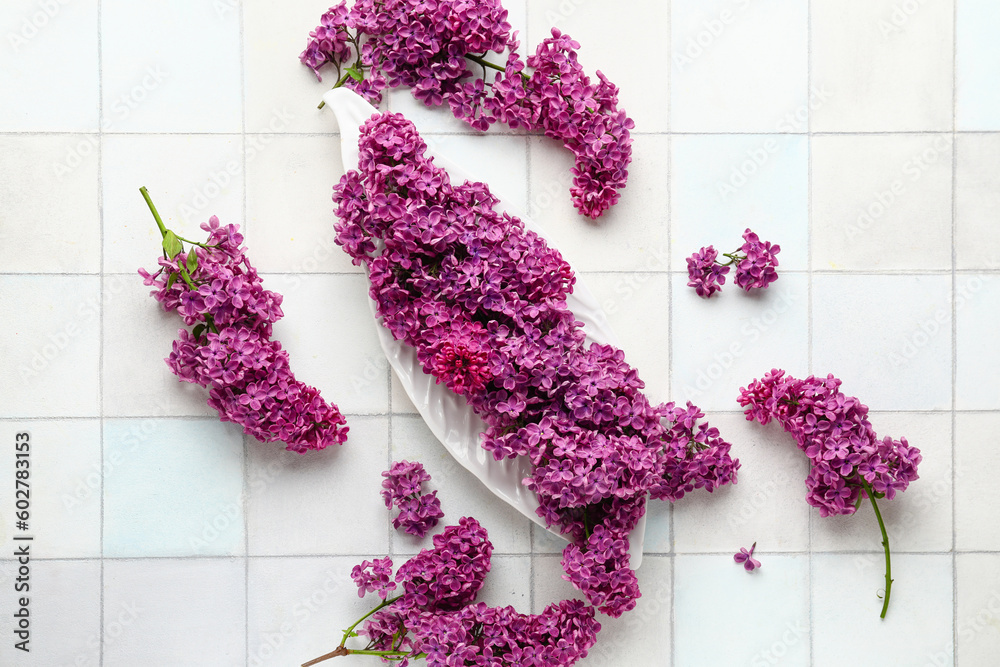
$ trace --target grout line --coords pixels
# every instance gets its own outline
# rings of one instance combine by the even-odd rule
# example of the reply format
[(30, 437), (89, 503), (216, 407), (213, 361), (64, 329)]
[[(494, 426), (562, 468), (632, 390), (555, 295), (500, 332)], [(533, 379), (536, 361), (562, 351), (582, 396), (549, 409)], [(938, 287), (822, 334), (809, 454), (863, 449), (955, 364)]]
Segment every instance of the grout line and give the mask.
[[(813, 279), (815, 272), (813, 262), (813, 222), (814, 218), (813, 197), (813, 144), (812, 111), (807, 105), (806, 119), (807, 179), (807, 235), (806, 252), (807, 274), (807, 370), (813, 374), (813, 350), (814, 292)], [(806, 600), (808, 617), (808, 665), (815, 665), (815, 648), (814, 597), (815, 591), (813, 542), (814, 512), (807, 512), (807, 596)], [(806, 61), (806, 95), (810, 94), (812, 83), (812, 67), (813, 63), (812, 50), (813, 43), (812, 24), (812, 2), (807, 2), (806, 7), (806, 32), (807, 38)]]
[[(105, 261), (105, 228), (103, 186), (103, 141), (104, 137), (103, 78), (103, 0), (97, 0), (97, 32), (98, 108), (97, 184), (100, 247), (99, 251), (100, 285), (99, 325), (98, 392), (99, 417), (100, 459), (103, 471), (105, 430), (104, 399), (104, 357), (105, 339), (104, 330), (105, 301), (104, 297)], [(98, 625), (100, 638), (98, 642), (98, 666), (103, 667), (105, 652), (105, 558), (104, 530), (105, 524), (105, 493), (104, 476), (102, 472), (100, 476), (100, 515), (99, 520), (100, 542), (100, 558), (99, 579), (100, 593)]]
[[(674, 331), (673, 281), (670, 277), (673, 273), (672, 253), (673, 197), (673, 189), (674, 135), (672, 121), (672, 67), (666, 67), (666, 121), (667, 135), (666, 140), (667, 162), (666, 169), (667, 189), (666, 232), (667, 246), (667, 315), (667, 396), (673, 396), (674, 357), (673, 352)], [(669, 618), (668, 637), (670, 649), (669, 664), (672, 666), (677, 664), (676, 627), (677, 612), (675, 591), (676, 580), (675, 502), (669, 502), (667, 525), (669, 533), (669, 563), (670, 567)], [(668, 25), (667, 30), (668, 54), (673, 48), (673, 11), (672, 0), (667, 0), (667, 9)]]
[(951, 318), (951, 351), (952, 355), (951, 392), (951, 513), (952, 531), (951, 558), (952, 580), (952, 663), (956, 664), (959, 650), (958, 619), (958, 583), (955, 522), (955, 490), (957, 381), (957, 322), (956, 318), (957, 260), (957, 201), (956, 194), (958, 149), (956, 132), (957, 126), (957, 31), (958, 2), (953, 4), (952, 48), (952, 136), (951, 195), (951, 285), (952, 289)]
[[(250, 505), (249, 501), (250, 439), (244, 432), (242, 436), (242, 474), (244, 541), (243, 565), (244, 577), (244, 664), (250, 664), (250, 630), (249, 626), (250, 606), (250, 574), (249, 521)], [(242, 185), (241, 216), (244, 234), (249, 238), (247, 195), (247, 116), (246, 87), (246, 50), (245, 27), (245, 3), (240, 2), (237, 15), (239, 35), (240, 55), (241, 149), (242, 166), (241, 173)]]

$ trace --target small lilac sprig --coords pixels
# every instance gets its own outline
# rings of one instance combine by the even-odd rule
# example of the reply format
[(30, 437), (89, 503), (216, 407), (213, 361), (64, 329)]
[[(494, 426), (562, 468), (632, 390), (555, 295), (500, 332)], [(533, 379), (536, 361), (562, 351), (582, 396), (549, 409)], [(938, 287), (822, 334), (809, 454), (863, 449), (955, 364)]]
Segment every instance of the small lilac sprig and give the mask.
[[(423, 658), (430, 667), (452, 667), (458, 665), (508, 665), (529, 664), (550, 667), (569, 667), (587, 655), (601, 627), (595, 616), (594, 608), (574, 599), (548, 605), (540, 615), (524, 615), (509, 607), (491, 607), (475, 600), (491, 567), (492, 545), (484, 528), (473, 518), (463, 517), (457, 525), (448, 527), (433, 539), (433, 548), (423, 550), (400, 567), (393, 578), (390, 557), (361, 562), (352, 573), (361, 597), (370, 592), (376, 593), (382, 600), (345, 631), (339, 646), (333, 651), (302, 664), (308, 667), (331, 658), (354, 654), (379, 656), (383, 661), (407, 667), (411, 661)], [(369, 641), (361, 648), (347, 648), (348, 640), (364, 636)], [(399, 584), (402, 594), (389, 597)]]
[[(618, 105), (618, 88), (598, 70), (593, 80), (577, 61), (580, 44), (555, 28), (526, 59), (518, 55), (519, 43), (507, 19), (507, 12), (498, 0), (358, 0), (348, 9), (344, 1), (327, 10), (299, 58), (321, 79), (320, 71), (329, 64), (336, 69), (338, 79), (334, 87), (347, 86), (377, 106), (385, 89), (409, 86), (414, 97), (432, 107), (447, 103), (454, 116), (483, 132), (498, 121), (514, 129), (524, 127), (561, 141), (575, 156), (571, 196), (575, 207), (593, 220), (617, 202), (628, 177), (634, 123)], [(486, 55), (508, 53), (503, 65), (489, 61)]]
[[(284, 440), (288, 450), (302, 453), (345, 442), (349, 427), (336, 405), (324, 402), (318, 390), (295, 379), (289, 367), (289, 357), (279, 342), (271, 339), (272, 326), (281, 316), (282, 295), (263, 289), (262, 280), (246, 256), (237, 225), (221, 226), (216, 216), (200, 226), (209, 235), (206, 243), (191, 241), (166, 228), (145, 187), (139, 188), (161, 233), (163, 254), (158, 261), (160, 269), (153, 274), (139, 268), (145, 284), (157, 288), (151, 293), (166, 311), (176, 310), (190, 329), (182, 328), (166, 363), (180, 380), (209, 388), (209, 406), (217, 410), (221, 419), (242, 425), (244, 432), (264, 442)], [(184, 243), (193, 247), (185, 252)]]
[(857, 399), (839, 392), (841, 381), (830, 374), (825, 379), (812, 376), (802, 380), (786, 375), (785, 370), (773, 369), (763, 377), (740, 389), (739, 404), (744, 407), (747, 420), (767, 424), (773, 419), (793, 436), (798, 446), (810, 458), (811, 468), (806, 480), (808, 503), (818, 508), (821, 516), (854, 514), (864, 498), (868, 498), (873, 507), (881, 532), (886, 564), (885, 587), (881, 617), (886, 616), (892, 584), (889, 538), (876, 499), (892, 499), (918, 477), (917, 467), (922, 458), (919, 449), (910, 446), (905, 438), (877, 437), (868, 418), (868, 408)]
[(748, 551), (745, 547), (741, 547), (740, 552), (734, 554), (734, 560), (737, 564), (742, 563), (747, 572), (751, 572), (755, 569), (761, 567), (761, 562), (752, 557), (756, 546), (756, 542), (754, 542)]
[(719, 253), (713, 246), (703, 247), (687, 259), (689, 279), (688, 286), (695, 288), (697, 294), (704, 298), (709, 298), (716, 292), (721, 290), (731, 266), (735, 265), (734, 284), (748, 292), (752, 289), (764, 289), (778, 278), (776, 270), (778, 263), (776, 256), (780, 251), (780, 246), (760, 241), (759, 236), (748, 228), (743, 234), (744, 244), (733, 253), (722, 253), (729, 261), (723, 263), (718, 261)]
[(401, 528), (407, 533), (422, 539), (437, 524), (439, 519), (444, 516), (436, 490), (426, 494), (422, 493), (422, 483), (432, 479), (419, 462), (404, 461), (392, 463), (390, 469), (381, 473), (384, 478), (382, 485), (383, 489), (381, 493), (387, 509), (397, 508), (400, 512), (393, 520), (393, 525), (397, 530)]

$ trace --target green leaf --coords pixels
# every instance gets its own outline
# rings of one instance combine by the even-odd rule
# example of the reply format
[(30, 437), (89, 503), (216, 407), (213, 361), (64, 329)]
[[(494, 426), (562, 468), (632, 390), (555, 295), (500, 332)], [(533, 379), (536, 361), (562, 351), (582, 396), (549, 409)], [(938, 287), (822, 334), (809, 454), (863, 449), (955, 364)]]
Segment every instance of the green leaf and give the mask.
[(363, 72), (352, 66), (347, 69), (346, 72), (348, 75), (356, 81), (361, 82), (364, 77)]
[(198, 263), (197, 255), (193, 247), (188, 253), (186, 263), (189, 273), (193, 273), (197, 269)]
[(162, 242), (162, 246), (169, 258), (175, 257), (182, 249), (182, 244), (172, 230), (167, 230)]
[(193, 328), (192, 334), (195, 339), (200, 339), (205, 330), (206, 326), (204, 323), (200, 323)]
[(177, 273), (170, 273), (168, 279), (167, 278), (166, 288), (169, 289), (177, 279), (178, 275)]

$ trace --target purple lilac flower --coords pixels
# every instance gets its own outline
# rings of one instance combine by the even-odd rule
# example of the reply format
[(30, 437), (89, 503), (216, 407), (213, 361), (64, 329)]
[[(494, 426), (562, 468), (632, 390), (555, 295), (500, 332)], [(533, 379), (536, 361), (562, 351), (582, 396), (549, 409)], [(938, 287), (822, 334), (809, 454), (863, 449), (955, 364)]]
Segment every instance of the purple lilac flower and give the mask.
[(741, 547), (740, 551), (734, 555), (734, 561), (737, 563), (742, 563), (746, 571), (751, 572), (755, 569), (761, 567), (761, 563), (752, 557), (756, 546), (756, 542), (754, 542), (748, 552), (745, 547)]
[(776, 256), (780, 251), (780, 246), (769, 242), (761, 242), (758, 236), (748, 228), (743, 235), (744, 243), (740, 250), (743, 256), (736, 264), (734, 283), (746, 291), (756, 288), (765, 288), (778, 278), (775, 268), (779, 264)]
[(703, 247), (687, 259), (689, 279), (688, 286), (695, 288), (698, 295), (704, 298), (709, 298), (716, 292), (721, 290), (731, 266), (735, 264), (734, 283), (746, 291), (757, 288), (763, 289), (779, 278), (775, 269), (779, 264), (776, 256), (780, 251), (780, 246), (760, 241), (759, 236), (748, 228), (743, 234), (744, 244), (736, 251), (722, 255), (730, 260), (724, 263), (718, 261), (718, 253), (713, 246)]
[(713, 293), (721, 290), (721, 286), (725, 283), (725, 275), (731, 270), (729, 266), (717, 263), (718, 252), (711, 246), (702, 248), (687, 259), (689, 279), (688, 286), (695, 288), (698, 295), (705, 298), (711, 297)]
[[(570, 193), (579, 212), (595, 219), (617, 202), (627, 179), (634, 123), (618, 105), (618, 88), (598, 70), (593, 81), (578, 62), (579, 43), (554, 28), (525, 61), (518, 53), (519, 43), (507, 20), (507, 12), (497, 0), (357, 0), (349, 10), (344, 1), (329, 10), (311, 36), (299, 59), (316, 73), (328, 63), (337, 70), (338, 84), (350, 88), (377, 105), (384, 89), (408, 85), (415, 97), (431, 107), (447, 103), (453, 114), (483, 132), (496, 122), (542, 132), (563, 143), (576, 156)], [(489, 53), (507, 54), (503, 66), (483, 59)]]
[(498, 460), (525, 455), (534, 468), (523, 484), (537, 495), (540, 516), (572, 540), (563, 555), (567, 578), (604, 612), (617, 616), (634, 606), (639, 593), (628, 559), (628, 535), (644, 514), (646, 497), (675, 501), (696, 488), (712, 489), (735, 480), (738, 466), (717, 429), (707, 426), (697, 406), (651, 405), (641, 390), (645, 387), (621, 350), (607, 345), (586, 345), (582, 326), (565, 304), (576, 278), (562, 256), (515, 217), (494, 210), (497, 200), (483, 183), (456, 183), (425, 154), (426, 146), (411, 123), (398, 114), (376, 114), (361, 129), (359, 169), (347, 172), (335, 188), (337, 242), (369, 273), (371, 294), (383, 323), (393, 336), (414, 348), (424, 371), (463, 395), (471, 409), (487, 423), (482, 445)]
[(351, 575), (359, 590), (359, 597), (364, 597), (367, 592), (376, 592), (384, 601), (390, 592), (396, 588), (396, 583), (391, 580), (392, 576), (393, 564), (391, 558), (387, 557), (382, 559), (377, 558), (372, 561), (365, 560), (353, 568)]
[[(521, 614), (511, 607), (491, 607), (475, 599), (490, 568), (492, 547), (485, 530), (474, 518), (462, 518), (458, 525), (448, 527), (434, 538), (434, 548), (424, 550), (408, 561), (391, 577), (392, 562), (387, 558), (375, 561), (380, 569), (377, 577), (367, 574), (375, 566), (367, 561), (356, 567), (352, 576), (358, 584), (360, 593), (377, 592), (382, 601), (356, 633), (369, 639), (365, 650), (383, 652), (383, 660), (405, 666), (422, 653), (431, 667), (451, 667), (459, 665), (533, 665), (551, 667), (569, 667), (587, 655), (601, 627), (595, 616), (595, 609), (578, 600), (567, 600), (549, 605), (538, 615)], [(327, 658), (353, 653), (345, 646), (355, 625), (344, 634), (340, 647), (332, 653), (305, 664), (310, 665)], [(389, 599), (386, 594), (390, 577), (403, 588), (400, 596)]]
[(740, 390), (739, 403), (744, 407), (747, 418), (765, 424), (774, 419), (794, 437), (799, 447), (810, 459), (812, 466), (806, 481), (808, 503), (818, 508), (821, 516), (854, 514), (863, 491), (862, 479), (877, 493), (891, 499), (918, 477), (916, 470), (922, 456), (917, 448), (909, 446), (906, 439), (878, 438), (868, 419), (868, 408), (856, 398), (847, 396), (838, 390), (842, 382), (832, 375), (822, 378), (810, 376), (803, 381), (786, 375), (783, 370), (775, 369)]
[(421, 463), (416, 462), (403, 461), (394, 462), (388, 471), (383, 471), (382, 476), (386, 478), (382, 483), (383, 490), (381, 493), (388, 510), (395, 506), (400, 512), (393, 520), (393, 527), (420, 538), (425, 537), (428, 531), (437, 525), (439, 519), (444, 516), (436, 490), (426, 494), (422, 494), (422, 483), (431, 479)]
[[(264, 442), (283, 440), (289, 450), (301, 453), (345, 442), (348, 430), (345, 420), (336, 405), (324, 402), (318, 390), (295, 379), (289, 367), (289, 356), (278, 341), (271, 339), (273, 323), (282, 316), (281, 295), (264, 289), (260, 277), (246, 256), (237, 225), (221, 226), (216, 216), (200, 227), (209, 234), (206, 243), (159, 259), (160, 269), (154, 274), (138, 269), (146, 285), (157, 288), (151, 292), (166, 311), (176, 310), (190, 329), (181, 329), (166, 364), (180, 380), (209, 388), (208, 404), (218, 411), (221, 420), (240, 424), (246, 433)], [(161, 228), (165, 238), (169, 235), (180, 246), (172, 232)]]

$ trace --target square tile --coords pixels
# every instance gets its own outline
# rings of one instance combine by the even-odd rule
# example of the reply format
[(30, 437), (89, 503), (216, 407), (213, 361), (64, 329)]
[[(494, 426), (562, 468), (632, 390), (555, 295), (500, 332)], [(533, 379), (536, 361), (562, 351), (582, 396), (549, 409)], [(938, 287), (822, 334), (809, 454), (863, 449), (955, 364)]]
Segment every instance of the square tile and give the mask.
[(994, 411), (987, 414), (956, 414), (955, 437), (955, 548), (961, 550), (1000, 550), (1000, 526), (996, 520), (996, 508), (1000, 502), (1000, 488), (996, 485), (993, 472), (1000, 463), (1000, 415)]
[[(388, 410), (388, 378), (384, 370), (385, 356), (379, 344), (374, 317), (369, 306), (368, 279), (360, 275), (291, 275), (263, 275), (265, 286), (284, 295), (282, 307), (285, 317), (273, 326), (273, 336), (288, 351), (296, 378), (320, 390), (325, 400), (336, 404), (344, 414), (385, 414)], [(331, 345), (331, 341), (341, 341), (344, 347)]]
[[(37, 421), (19, 424), (3, 422), (4, 442), (10, 443), (10, 455), (0, 459), (0, 472), (10, 483), (9, 507), (10, 528), (1, 531), (4, 554), (13, 552), (21, 542), (15, 542), (12, 538), (25, 535), (36, 537), (31, 546), (32, 555), (41, 558), (91, 558), (101, 556), (101, 452), (100, 423), (96, 419)], [(15, 472), (27, 474), (23, 479), (28, 486), (17, 489), (28, 494), (28, 531), (14, 530), (15, 506)], [(28, 449), (15, 455), (14, 442), (26, 442)], [(27, 433), (28, 440), (16, 438), (21, 433)]]
[[(1000, 653), (1000, 628), (997, 623), (1000, 618), (1000, 554), (959, 554), (956, 559), (957, 599), (957, 664), (966, 665), (990, 664)], [(949, 651), (942, 651), (945, 657), (949, 656)]]
[[(671, 660), (673, 634), (670, 627), (672, 595), (671, 559), (656, 556), (645, 558), (636, 573), (642, 594), (633, 610), (617, 619), (598, 613), (601, 629), (596, 642), (586, 658), (576, 664), (582, 667), (633, 665), (653, 665), (669, 667)], [(562, 579), (562, 570), (559, 557), (542, 556), (534, 559), (534, 613), (541, 613), (547, 605), (566, 599), (584, 599), (570, 584)], [(706, 663), (688, 663), (678, 660), (677, 665)]]
[(569, 193), (573, 156), (556, 141), (542, 137), (532, 137), (529, 141), (529, 215), (543, 229), (550, 244), (559, 250), (575, 271), (658, 271), (668, 267), (668, 235), (669, 189), (667, 179), (669, 160), (666, 136), (637, 135), (633, 144), (633, 160), (629, 168), (629, 184), (622, 190), (619, 202), (595, 221), (580, 215), (572, 204)]
[[(889, 608), (884, 619), (879, 618), (883, 602), (879, 596), (885, 585), (884, 567), (857, 567), (856, 556), (845, 555), (818, 555), (813, 558), (813, 664), (817, 667), (839, 667), (844, 664), (845, 638), (850, 638), (850, 645), (862, 649), (866, 664), (923, 665), (927, 664), (950, 665), (950, 645), (953, 635), (953, 571), (951, 555), (893, 555), (892, 560), (893, 584)], [(932, 656), (946, 652), (946, 662), (930, 662)]]
[(361, 269), (352, 265), (350, 257), (334, 242), (336, 217), (331, 196), (332, 189), (344, 173), (341, 158), (339, 136), (281, 136), (251, 135), (248, 140), (260, 141), (259, 150), (247, 151), (247, 245), (258, 268), (263, 271), (304, 273), (343, 272), (360, 273)]
[[(530, 549), (530, 520), (498, 498), (471, 473), (464, 469), (439, 442), (419, 417), (399, 416), (392, 420), (390, 458), (394, 461), (406, 460), (421, 462), (432, 479), (424, 484), (426, 492), (437, 490), (444, 516), (435, 528), (422, 540), (396, 530), (391, 531), (393, 553), (411, 554), (432, 545), (432, 535), (442, 532), (448, 525), (457, 524), (459, 518), (464, 516), (475, 517), (488, 532), (497, 554), (527, 554)], [(389, 518), (396, 516), (394, 510)]]
[[(284, 6), (261, 0), (244, 0), (242, 4), (244, 40), (246, 45), (244, 71), (245, 87), (246, 127), (248, 132), (293, 132), (328, 133), (337, 129), (332, 111), (318, 109), (322, 96), (336, 81), (335, 69), (329, 66), (320, 83), (309, 68), (299, 62), (298, 56), (305, 48), (311, 31), (319, 24), (324, 8), (321, 4), (306, 3)], [(292, 116), (284, 123), (278, 123), (276, 111)]]
[[(28, 605), (29, 620), (27, 654), (16, 648), (15, 643), (25, 639), (15, 634), (14, 615), (20, 610), (18, 593), (13, 590), (13, 583), (18, 575), (16, 561), (0, 561), (0, 580), (11, 593), (5, 598), (6, 608), (0, 623), (0, 629), (9, 640), (0, 645), (0, 660), (6, 665), (98, 665), (101, 636), (101, 565), (99, 560), (35, 560), (31, 563), (29, 600)], [(32, 548), (42, 545), (37, 541)]]
[(712, 245), (721, 252), (729, 252), (740, 247), (744, 230), (749, 227), (763, 239), (780, 245), (779, 270), (804, 270), (808, 267), (809, 199), (809, 141), (803, 136), (748, 135), (676, 135), (671, 142), (671, 259), (674, 270), (686, 270), (686, 258), (704, 246)]
[(9, 373), (18, 380), (5, 382), (0, 387), (0, 417), (22, 416), (42, 417), (51, 416), (85, 417), (98, 415), (99, 407), (100, 303), (101, 297), (99, 278), (95, 276), (26, 276), (0, 275), (0, 310), (18, 315), (7, 320), (6, 335), (0, 345), (0, 354)]
[(104, 557), (240, 555), (244, 553), (243, 468), (243, 438), (237, 426), (212, 420), (108, 419), (104, 428), (104, 539)]
[(820, 377), (831, 373), (843, 380), (842, 391), (859, 399), (873, 410), (922, 410), (949, 409), (951, 405), (951, 277), (947, 275), (818, 275), (813, 277), (812, 372)]
[(672, 345), (673, 364), (672, 399), (676, 401), (691, 401), (705, 410), (736, 410), (740, 387), (774, 367), (784, 368), (794, 375), (805, 372), (808, 367), (808, 284), (806, 275), (788, 273), (765, 289), (748, 294), (728, 281), (722, 292), (707, 299), (698, 296), (693, 288), (687, 286), (687, 273), (673, 276)]
[(808, 5), (804, 2), (789, 1), (764, 3), (685, 0), (674, 0), (671, 5), (671, 130), (683, 132), (772, 132), (787, 114), (808, 108)]
[(670, 400), (669, 337), (669, 310), (670, 276), (665, 273), (624, 273), (591, 273), (577, 276), (594, 295), (604, 314), (609, 327), (619, 337), (616, 346), (626, 352), (626, 362), (636, 369), (646, 385), (644, 392), (651, 403), (656, 404)]
[(287, 451), (278, 443), (251, 442), (248, 449), (248, 511), (249, 553), (255, 555), (381, 554), (388, 551), (388, 514), (380, 495), (383, 470), (387, 469), (388, 445), (388, 418), (348, 416), (349, 436), (345, 445), (329, 447), (321, 451), (302, 454)]
[(210, 4), (193, 0), (183, 0), (146, 6), (124, 0), (105, 0), (101, 6), (101, 35), (104, 130), (114, 132), (240, 132), (242, 128), (240, 11), (237, 5), (222, 2)]
[(122, 667), (139, 664), (179, 665), (192, 663), (193, 650), (197, 650), (197, 664), (232, 665), (245, 664), (245, 635), (246, 603), (245, 564), (237, 560), (215, 559), (158, 559), (131, 561), (106, 561), (104, 583), (103, 664), (108, 667)]
[(377, 605), (378, 597), (370, 593), (365, 599), (358, 599), (357, 588), (349, 576), (353, 567), (362, 561), (362, 557), (298, 557), (292, 558), (249, 558), (247, 578), (248, 586), (248, 643), (247, 664), (256, 667), (283, 667), (300, 664), (331, 651), (339, 644), (343, 630)]
[(955, 71), (956, 85), (956, 130), (1000, 130), (1000, 94), (995, 83), (1000, 79), (1000, 52), (994, 37), (1000, 28), (1000, 7), (989, 0), (962, 0), (956, 3)]
[(764, 427), (747, 421), (741, 414), (709, 415), (709, 422), (720, 430), (723, 438), (733, 444), (731, 455), (741, 462), (737, 484), (720, 487), (710, 494), (702, 490), (696, 490), (675, 503), (674, 512), (675, 545), (678, 552), (709, 552), (734, 553), (739, 545), (748, 547), (755, 541), (763, 552), (806, 551), (809, 546), (809, 507), (805, 501), (803, 481), (808, 473), (808, 460), (796, 447), (794, 441), (775, 424)]
[(813, 268), (822, 270), (877, 269), (951, 269), (952, 200), (952, 144), (949, 135), (904, 135), (821, 136), (812, 138)]
[(0, 139), (0, 152), (5, 158), (0, 167), (0, 199), (4, 204), (4, 224), (0, 232), (0, 264), (7, 272), (96, 272), (100, 270), (100, 234), (99, 185), (96, 153), (100, 142), (94, 135), (44, 135), (16, 136), (2, 135)]
[[(605, 11), (603, 5), (559, 0), (541, 0), (528, 3), (528, 24), (527, 39), (522, 48), (523, 54), (533, 54), (540, 42), (551, 36), (551, 28), (557, 28), (580, 43), (579, 61), (587, 75), (595, 80), (598, 69), (620, 88), (619, 104), (635, 122), (635, 131), (642, 133), (667, 131), (668, 96), (665, 76), (651, 79), (645, 67), (637, 67), (636, 63), (648, 60), (651, 46), (664, 53), (670, 29), (670, 5), (665, 3), (650, 3), (639, 9), (625, 6), (616, 11)], [(628, 39), (609, 39), (609, 35), (628, 35)]]
[(98, 0), (42, 3), (30, 0), (12, 0), (4, 4), (5, 14), (2, 20), (6, 45), (0, 52), (0, 90), (16, 92), (16, 103), (3, 105), (0, 109), (0, 125), (5, 131), (40, 132), (48, 131), (69, 132), (96, 131), (98, 127), (100, 78), (98, 54)]
[[(750, 573), (734, 562), (731, 554), (715, 556), (678, 556), (675, 565), (674, 600), (676, 659), (678, 665), (703, 665), (715, 667), (730, 665), (773, 664), (776, 657), (790, 665), (810, 664), (809, 566), (806, 556), (778, 555), (756, 550), (755, 555), (762, 563), (761, 568)], [(725, 628), (726, 639), (720, 642), (718, 635), (719, 628)], [(733, 553), (741, 545), (733, 544)]]
[(1000, 325), (1000, 278), (997, 274), (967, 275), (956, 275), (955, 311), (956, 325), (956, 364), (955, 391), (956, 409), (1000, 410), (1000, 389), (994, 380), (1000, 370), (1000, 352), (992, 342)]
[(1000, 135), (994, 134), (957, 134), (955, 154), (955, 240), (956, 266), (960, 269), (1000, 269), (1000, 225), (996, 225), (996, 211), (1000, 210)]
[(104, 332), (102, 366), (103, 370), (103, 412), (105, 416), (159, 417), (166, 416), (214, 416), (218, 413), (207, 405), (209, 390), (200, 386), (179, 380), (164, 362), (172, 350), (172, 344), (185, 324), (177, 312), (165, 312), (138, 274), (108, 276), (104, 278)]
[(830, 99), (811, 114), (811, 129), (818, 132), (919, 131), (948, 131), (952, 130), (953, 48), (954, 2), (918, 3), (900, 3), (895, 0), (875, 0), (871, 2), (846, 4), (837, 0), (814, 0), (810, 5), (812, 82), (830, 89)]
[(139, 191), (140, 186), (147, 186), (150, 196), (166, 227), (189, 239), (202, 241), (207, 235), (198, 226), (216, 214), (223, 224), (238, 224), (243, 227), (243, 160), (242, 139), (234, 136), (159, 135), (150, 136), (129, 135), (103, 137), (102, 175), (104, 234), (104, 271), (134, 274), (139, 267), (154, 268), (161, 251), (161, 237), (154, 220)]
[[(952, 545), (952, 442), (951, 415), (947, 413), (870, 413), (870, 420), (879, 436), (906, 437), (910, 445), (920, 449), (923, 458), (918, 467), (919, 479), (890, 501), (884, 499), (877, 502), (885, 523), (893, 554), (911, 551), (925, 552), (930, 551), (949, 552)], [(880, 531), (870, 503), (866, 498), (854, 515), (819, 518), (818, 511), (812, 524), (812, 548), (823, 551), (862, 551), (870, 553), (859, 555), (858, 564), (866, 560), (871, 567), (881, 571), (883, 560)]]

